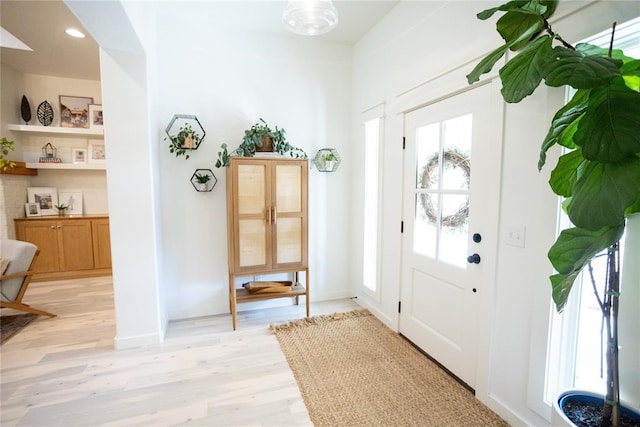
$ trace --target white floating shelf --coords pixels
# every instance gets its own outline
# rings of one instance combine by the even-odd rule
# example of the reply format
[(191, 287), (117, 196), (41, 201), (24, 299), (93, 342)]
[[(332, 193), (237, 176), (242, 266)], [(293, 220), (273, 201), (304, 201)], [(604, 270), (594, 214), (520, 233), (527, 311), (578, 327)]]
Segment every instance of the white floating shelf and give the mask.
[(65, 128), (67, 127), (42, 126), (36, 125), (26, 125), (8, 124), (7, 126), (8, 130), (14, 131), (34, 133), (50, 134), (54, 134), (72, 136), (93, 136), (104, 137), (104, 129)]
[(104, 164), (89, 163), (85, 164), (59, 163), (39, 163), (26, 163), (26, 168), (41, 169), (68, 170), (106, 170), (106, 165)]

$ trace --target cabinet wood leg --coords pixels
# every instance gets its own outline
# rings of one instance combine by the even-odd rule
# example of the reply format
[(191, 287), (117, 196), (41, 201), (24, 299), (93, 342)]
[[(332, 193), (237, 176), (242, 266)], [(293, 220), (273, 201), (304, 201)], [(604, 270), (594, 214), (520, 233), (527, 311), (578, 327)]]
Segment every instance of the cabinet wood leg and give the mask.
[(230, 308), (232, 319), (232, 327), (234, 331), (236, 330), (237, 310), (236, 292), (235, 287), (235, 277), (230, 274), (229, 277), (229, 288)]
[(309, 281), (309, 271), (308, 269), (304, 272), (306, 273), (305, 294), (306, 312), (306, 316), (309, 317), (310, 315), (310, 311), (309, 290), (309, 286), (310, 288)]

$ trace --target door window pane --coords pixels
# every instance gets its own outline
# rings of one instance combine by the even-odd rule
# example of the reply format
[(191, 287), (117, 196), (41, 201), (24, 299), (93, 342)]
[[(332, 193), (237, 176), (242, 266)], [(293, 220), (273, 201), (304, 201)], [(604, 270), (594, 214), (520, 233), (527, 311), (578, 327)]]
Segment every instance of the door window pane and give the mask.
[(466, 259), (468, 248), (469, 191), (471, 178), (471, 160), (472, 114), (467, 114), (440, 122), (431, 124), (417, 129), (416, 140), (416, 202), (414, 234), (413, 239), (415, 252), (466, 269)]

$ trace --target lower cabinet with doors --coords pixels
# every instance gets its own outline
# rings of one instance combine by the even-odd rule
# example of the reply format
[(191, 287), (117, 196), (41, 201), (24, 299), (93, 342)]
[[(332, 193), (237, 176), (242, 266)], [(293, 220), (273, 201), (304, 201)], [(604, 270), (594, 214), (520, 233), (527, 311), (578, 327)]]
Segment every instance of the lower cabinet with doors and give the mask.
[[(297, 304), (299, 296), (305, 296), (306, 313), (309, 317), (308, 224), (308, 159), (232, 157), (227, 172), (227, 200), (229, 279), (229, 298), (233, 329), (236, 329), (236, 307), (238, 303), (277, 298), (295, 298)], [(289, 272), (294, 277), (288, 290), (281, 292), (251, 293), (247, 289), (236, 286), (236, 278)], [(305, 283), (300, 283), (300, 273), (304, 273)]]
[(32, 242), (39, 248), (40, 252), (34, 267), (35, 272), (33, 280), (50, 280), (111, 275), (111, 254), (109, 232), (109, 220), (107, 216), (99, 215), (87, 215), (85, 216), (66, 216), (14, 219), (17, 240)]

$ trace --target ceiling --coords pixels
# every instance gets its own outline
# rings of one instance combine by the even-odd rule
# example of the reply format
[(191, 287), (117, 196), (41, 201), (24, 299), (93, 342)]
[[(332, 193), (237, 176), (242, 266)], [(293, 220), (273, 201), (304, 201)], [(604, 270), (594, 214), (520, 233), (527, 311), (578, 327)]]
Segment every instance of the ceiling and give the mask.
[[(26, 1), (22, 0), (0, 0), (0, 25), (34, 50), (32, 51), (19, 50), (4, 47), (0, 48), (0, 58), (2, 62), (21, 72), (93, 80), (100, 80), (98, 46), (61, 0)], [(158, 0), (155, 5), (159, 15), (182, 13), (190, 7), (197, 8), (199, 17), (206, 17), (207, 22), (213, 25), (289, 37), (306, 37), (292, 34), (284, 28), (281, 17), (286, 4), (285, 0), (218, 0), (176, 1)], [(333, 0), (339, 14), (339, 25), (333, 31), (315, 38), (330, 42), (353, 45), (401, 0)], [(88, 35), (83, 39), (74, 39), (63, 33), (67, 27), (76, 27)]]

